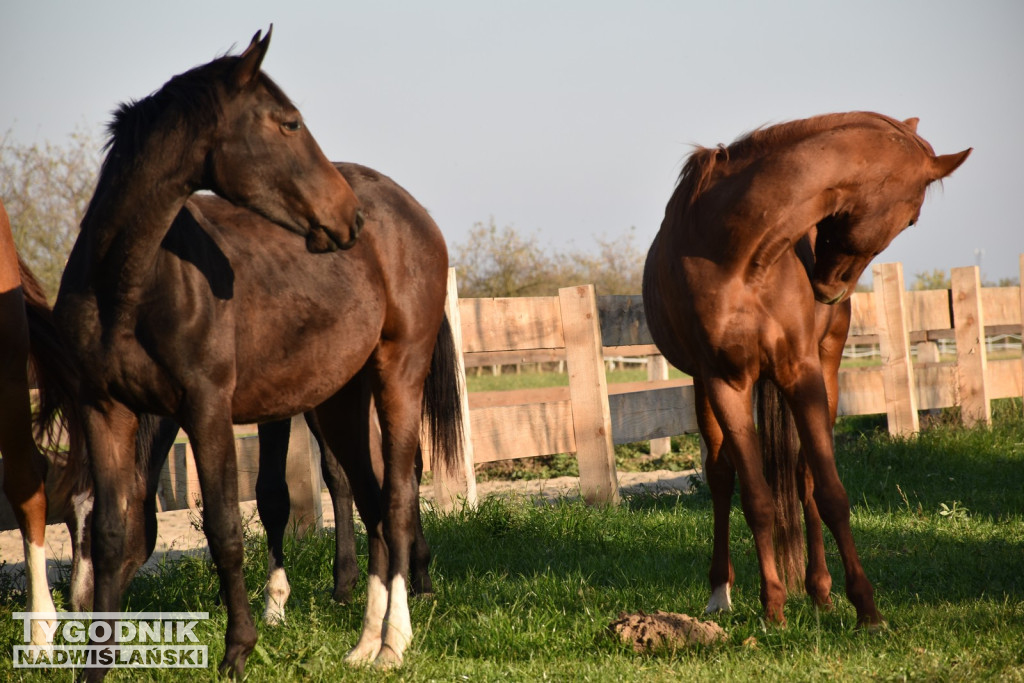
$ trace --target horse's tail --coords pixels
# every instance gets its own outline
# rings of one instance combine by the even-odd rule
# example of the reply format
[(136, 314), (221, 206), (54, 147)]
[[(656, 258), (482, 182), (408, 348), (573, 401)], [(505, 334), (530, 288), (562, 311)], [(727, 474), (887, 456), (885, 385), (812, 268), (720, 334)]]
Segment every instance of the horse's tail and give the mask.
[(449, 320), (444, 316), (435, 344), (429, 373), (424, 386), (423, 417), (429, 432), (432, 470), (442, 461), (449, 472), (458, 472), (461, 468), (461, 457), (463, 436), (462, 409), (458, 371), (458, 354), (460, 350), (456, 349)]
[[(33, 424), (36, 440), (49, 459), (63, 466), (54, 495), (56, 500), (67, 501), (71, 494), (89, 481), (89, 472), (85, 446), (84, 428), (79, 399), (80, 380), (77, 367), (60, 338), (43, 288), (19, 256), (19, 267), (29, 332), (30, 351), (29, 358), (38, 393), (38, 406), (33, 416)], [(66, 456), (62, 453), (61, 444), (67, 438), (68, 450)]]
[(798, 483), (798, 460), (799, 446), (792, 415), (777, 386), (772, 381), (761, 379), (755, 389), (765, 476), (772, 490), (775, 509), (774, 543), (778, 570), (782, 581), (791, 593), (802, 589), (805, 570), (805, 549), (802, 520), (802, 508)]

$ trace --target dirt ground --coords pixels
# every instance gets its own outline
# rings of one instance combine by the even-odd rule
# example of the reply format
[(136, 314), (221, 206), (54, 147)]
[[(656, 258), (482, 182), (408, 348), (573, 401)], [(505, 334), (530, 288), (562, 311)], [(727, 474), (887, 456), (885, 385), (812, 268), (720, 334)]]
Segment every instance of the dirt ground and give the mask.
[[(206, 539), (194, 524), (195, 514), (187, 509), (158, 513), (159, 532), (155, 551), (146, 566), (156, 564), (166, 557), (173, 557), (184, 552), (207, 551)], [(479, 499), (495, 495), (538, 497), (549, 500), (564, 496), (572, 497), (578, 489), (578, 479), (574, 477), (559, 477), (546, 480), (477, 482)], [(618, 476), (621, 493), (626, 494), (642, 492), (685, 492), (689, 490), (691, 472), (660, 470), (649, 472), (620, 472)], [(71, 557), (70, 537), (65, 524), (47, 526), (47, 543), (48, 573), (52, 583), (65, 571)], [(0, 571), (24, 578), (24, 560), (21, 536), (17, 530), (0, 532)], [(323, 492), (323, 523), (325, 527), (334, 527), (334, 517), (328, 493)], [(255, 511), (255, 500), (240, 504), (243, 520), (249, 519), (251, 524), (259, 524)], [(432, 487), (424, 486), (421, 490), (421, 497), (429, 501), (432, 497)]]

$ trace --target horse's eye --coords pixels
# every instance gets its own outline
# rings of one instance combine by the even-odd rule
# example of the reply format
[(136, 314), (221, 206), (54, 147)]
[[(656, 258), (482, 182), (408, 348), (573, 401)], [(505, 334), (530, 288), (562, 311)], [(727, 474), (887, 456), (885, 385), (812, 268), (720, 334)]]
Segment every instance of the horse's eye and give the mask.
[(281, 124), (281, 127), (287, 132), (292, 132), (290, 133), (298, 132), (302, 127), (302, 122), (297, 120), (293, 120), (291, 121), (286, 121)]

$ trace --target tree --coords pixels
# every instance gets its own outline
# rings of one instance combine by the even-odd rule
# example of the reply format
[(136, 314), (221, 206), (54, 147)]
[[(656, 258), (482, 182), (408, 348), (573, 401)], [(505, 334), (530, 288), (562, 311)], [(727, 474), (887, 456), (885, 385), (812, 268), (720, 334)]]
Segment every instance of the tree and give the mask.
[(49, 143), (26, 145), (15, 142), (9, 130), (0, 140), (0, 196), (10, 217), (15, 242), (19, 253), (43, 284), (51, 298), (55, 297), (63, 268), (78, 233), (79, 224), (93, 193), (99, 166), (99, 146), (90, 135), (80, 131), (71, 134), (64, 146)]
[(596, 254), (581, 252), (572, 253), (568, 257), (573, 266), (570, 278), (573, 282), (566, 282), (563, 286), (584, 283), (594, 283), (598, 295), (639, 294), (642, 289), (643, 268), (646, 254), (634, 245), (635, 227), (627, 233), (614, 239), (595, 238), (599, 249)]
[(454, 245), (452, 257), (457, 272), (460, 295), (468, 297), (490, 297), (535, 296), (549, 294), (558, 287), (558, 264), (538, 243), (536, 235), (522, 236), (511, 225), (499, 230), (492, 217), (487, 225), (477, 222), (471, 230), (466, 243)]
[(460, 296), (469, 297), (542, 296), (556, 294), (559, 287), (594, 283), (598, 294), (639, 294), (641, 290), (644, 254), (634, 246), (634, 231), (614, 239), (597, 238), (597, 253), (581, 251), (555, 252), (540, 245), (536, 234), (524, 236), (511, 226), (499, 229), (492, 217), (488, 224), (476, 223), (466, 242), (452, 246), (452, 262), (457, 271)]
[(949, 275), (943, 269), (934, 269), (929, 272), (915, 273), (915, 280), (911, 288), (913, 291), (940, 289), (951, 289), (951, 281)]

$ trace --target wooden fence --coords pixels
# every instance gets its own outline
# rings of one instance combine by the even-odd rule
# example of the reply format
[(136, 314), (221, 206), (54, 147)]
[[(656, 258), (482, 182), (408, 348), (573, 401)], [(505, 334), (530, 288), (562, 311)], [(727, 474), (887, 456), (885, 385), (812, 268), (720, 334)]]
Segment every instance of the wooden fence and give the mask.
[[(576, 453), (579, 463), (581, 495), (592, 504), (613, 504), (619, 499), (613, 445), (648, 440), (663, 453), (668, 437), (697, 432), (692, 383), (690, 379), (667, 379), (667, 367), (649, 338), (640, 295), (596, 297), (592, 285), (564, 288), (554, 297), (458, 299), (454, 278), (451, 274), (447, 310), (463, 359), (459, 374), (464, 388), (465, 366), (514, 364), (521, 362), (564, 362), (569, 374), (569, 387), (501, 392), (463, 393), (467, 442), (461, 472), (435, 471), (433, 479), (438, 504), (443, 508), (477, 500), (472, 464), (558, 453)], [(952, 270), (952, 290), (905, 292), (900, 263), (874, 266), (874, 292), (854, 294), (849, 344), (879, 344), (882, 365), (840, 371), (840, 415), (887, 414), (890, 432), (907, 436), (919, 430), (919, 410), (959, 406), (965, 425), (991, 422), (990, 400), (1024, 395), (1024, 364), (1020, 358), (987, 360), (985, 336), (1021, 333), (1024, 301), (1022, 287), (981, 288), (976, 266)], [(294, 521), (302, 528), (319, 523), (321, 483), (318, 452), (300, 416), (294, 419), (288, 469)], [(188, 443), (178, 443), (163, 474), (159, 500), (162, 510), (195, 506), (199, 489)], [(604, 357), (649, 357), (649, 381), (606, 385)], [(240, 499), (252, 500), (258, 452), (255, 435), (238, 438)], [(941, 361), (934, 345), (943, 338), (956, 340), (956, 359)], [(0, 508), (0, 528), (11, 527), (5, 499)]]

